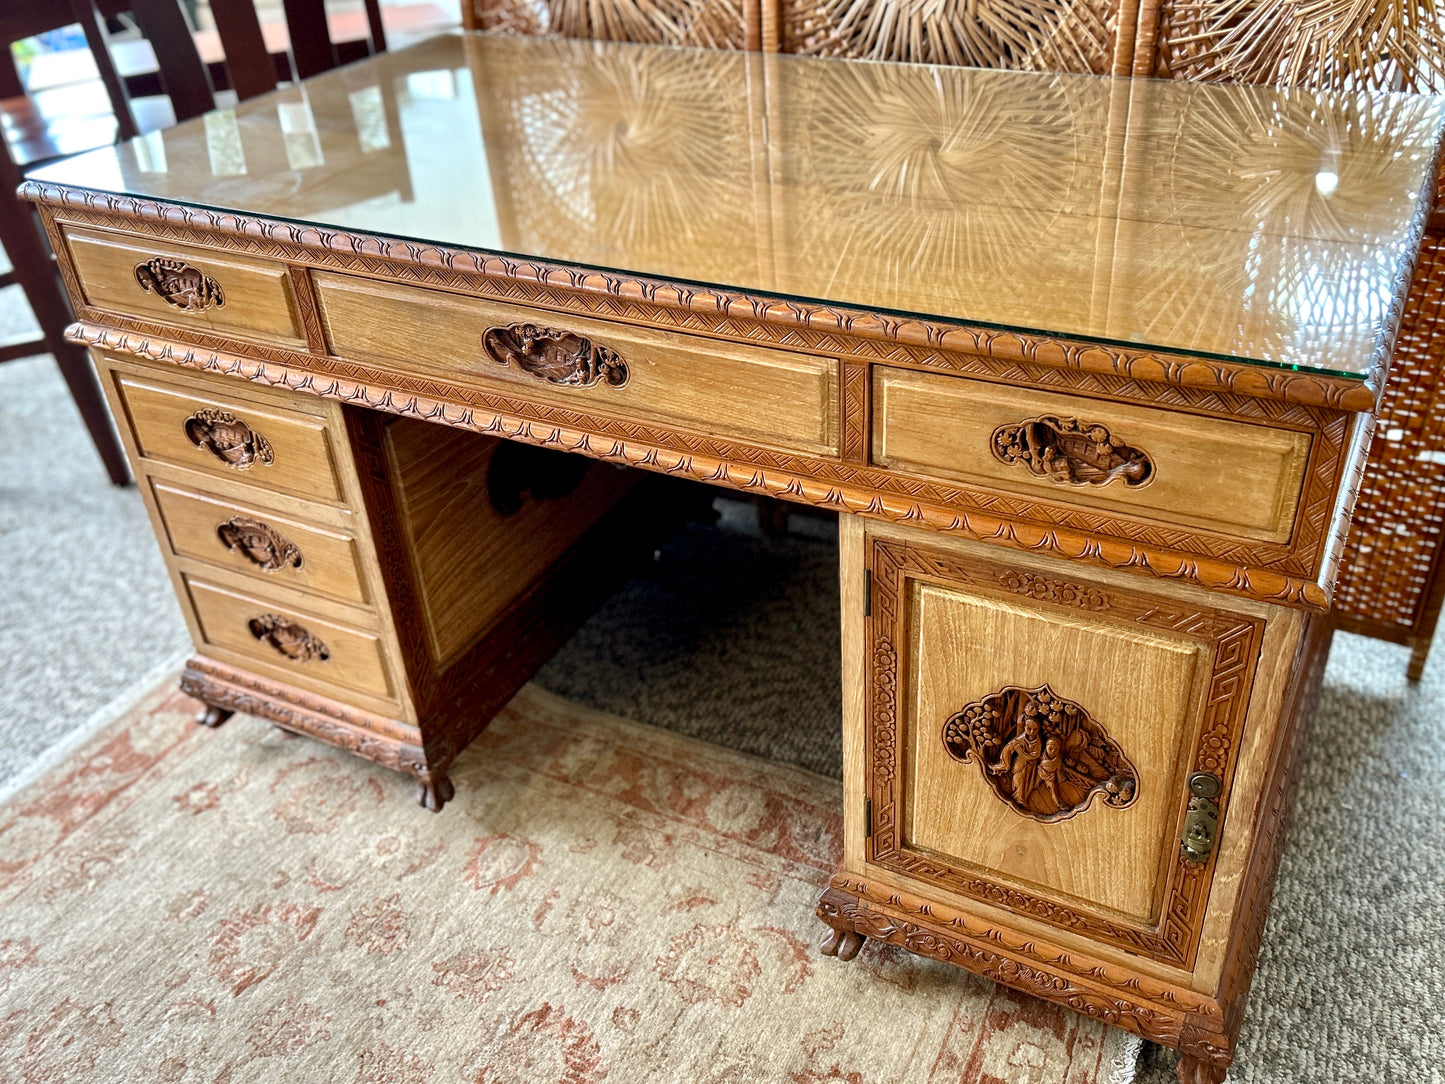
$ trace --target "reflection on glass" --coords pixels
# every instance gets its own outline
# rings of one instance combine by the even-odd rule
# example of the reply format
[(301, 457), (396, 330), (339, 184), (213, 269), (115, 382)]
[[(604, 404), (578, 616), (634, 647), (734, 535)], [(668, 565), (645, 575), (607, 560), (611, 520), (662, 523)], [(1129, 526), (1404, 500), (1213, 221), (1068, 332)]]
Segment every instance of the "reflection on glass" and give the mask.
[(1366, 373), (1384, 338), (1423, 207), (1445, 111), (1441, 100), (1379, 93), (1348, 95), (844, 61), (562, 40), (448, 35), (238, 106), (231, 121), (189, 122), (165, 133), (165, 155), (137, 142), (47, 167), (45, 179), (382, 235), (839, 305), (1354, 374)]
[[(248, 171), (233, 110), (218, 110), (201, 117), (204, 127), (207, 150), (212, 174), (218, 177), (243, 175)], [(144, 150), (138, 150), (138, 158), (150, 151), (150, 144), (144, 144)]]

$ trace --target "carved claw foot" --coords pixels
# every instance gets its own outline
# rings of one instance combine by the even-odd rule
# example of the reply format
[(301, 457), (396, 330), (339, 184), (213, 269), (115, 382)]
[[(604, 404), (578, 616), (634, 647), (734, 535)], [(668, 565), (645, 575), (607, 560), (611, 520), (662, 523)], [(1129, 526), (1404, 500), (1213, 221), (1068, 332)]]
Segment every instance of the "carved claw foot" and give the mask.
[(1180, 1084), (1224, 1084), (1228, 1069), (1210, 1062), (1184, 1055), (1178, 1061), (1177, 1072)]
[(819, 947), (823, 955), (835, 957), (845, 962), (850, 961), (855, 958), (866, 939), (854, 931), (843, 931), (830, 927)]
[(196, 724), (214, 729), (222, 725), (233, 715), (232, 711), (209, 705), (203, 705), (202, 709), (195, 717)]
[(447, 775), (440, 774), (430, 779), (418, 779), (417, 800), (420, 805), (433, 812), (440, 812), (446, 803), (455, 796), (455, 788)]

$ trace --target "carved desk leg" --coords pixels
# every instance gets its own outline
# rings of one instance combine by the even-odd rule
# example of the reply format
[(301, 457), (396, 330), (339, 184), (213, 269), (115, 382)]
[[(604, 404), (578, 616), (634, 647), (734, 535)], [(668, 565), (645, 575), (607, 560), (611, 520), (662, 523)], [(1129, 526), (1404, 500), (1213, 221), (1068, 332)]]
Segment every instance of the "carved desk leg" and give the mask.
[(819, 948), (822, 955), (835, 957), (845, 962), (850, 961), (855, 958), (867, 939), (852, 930), (841, 930), (830, 927)]
[(195, 717), (195, 722), (199, 725), (214, 729), (219, 727), (232, 717), (233, 711), (207, 704), (203, 704), (201, 709)]
[(418, 779), (417, 792), (417, 800), (419, 805), (433, 812), (440, 812), (446, 803), (455, 796), (455, 787), (445, 772), (434, 772)]
[(1227, 1068), (1216, 1064), (1187, 1055), (1182, 1055), (1177, 1066), (1177, 1073), (1181, 1084), (1223, 1084), (1227, 1074)]

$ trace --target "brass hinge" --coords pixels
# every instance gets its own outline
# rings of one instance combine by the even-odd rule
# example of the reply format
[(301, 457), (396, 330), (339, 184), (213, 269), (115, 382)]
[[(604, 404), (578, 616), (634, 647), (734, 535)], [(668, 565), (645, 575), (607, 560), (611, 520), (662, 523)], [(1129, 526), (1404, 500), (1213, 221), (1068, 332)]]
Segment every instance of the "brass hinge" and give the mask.
[(866, 618), (871, 616), (871, 608), (872, 586), (871, 570), (865, 568), (863, 589), (864, 593), (863, 612), (863, 616)]
[(1181, 843), (1185, 859), (1197, 863), (1207, 861), (1214, 847), (1218, 830), (1219, 808), (1216, 800), (1222, 789), (1221, 779), (1209, 772), (1194, 772), (1187, 779), (1190, 797), (1181, 837)]
[(865, 799), (864, 804), (864, 830), (865, 838), (871, 838), (873, 834), (872, 807), (871, 799)]

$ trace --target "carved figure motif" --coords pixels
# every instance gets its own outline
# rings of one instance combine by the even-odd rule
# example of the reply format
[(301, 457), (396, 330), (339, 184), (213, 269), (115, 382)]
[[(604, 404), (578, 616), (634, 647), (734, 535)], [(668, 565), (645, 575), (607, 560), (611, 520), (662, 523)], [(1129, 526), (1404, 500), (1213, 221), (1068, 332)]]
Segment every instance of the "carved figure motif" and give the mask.
[(494, 360), (503, 365), (511, 364), (525, 372), (554, 384), (579, 387), (589, 387), (600, 383), (620, 388), (627, 382), (629, 374), (626, 362), (615, 351), (596, 345), (589, 339), (571, 332), (540, 327), (530, 323), (515, 323), (505, 327), (492, 327), (485, 332), (482, 339), (484, 350)]
[(171, 306), (187, 312), (202, 312), (212, 307), (220, 308), (225, 305), (224, 293), (218, 281), (180, 260), (161, 257), (156, 257), (135, 267), (134, 274), (137, 282), (146, 293), (154, 293)]
[(991, 789), (1016, 812), (1042, 822), (1062, 821), (1087, 808), (1099, 794), (1107, 805), (1122, 809), (1137, 798), (1138, 772), (1118, 744), (1082, 706), (1059, 696), (1046, 684), (1033, 689), (1010, 686), (963, 708), (947, 720), (941, 734), (948, 754), (959, 761), (977, 760)]
[(296, 662), (325, 661), (330, 658), (329, 650), (323, 641), (309, 633), (304, 627), (276, 614), (264, 614), (249, 620), (248, 629), (255, 638), (268, 644), (282, 655)]
[(1145, 452), (1116, 440), (1106, 427), (1069, 418), (1043, 416), (1032, 420), (998, 427), (991, 436), (994, 456), (1008, 465), (1023, 465), (1033, 474), (1058, 484), (1101, 486), (1121, 478), (1127, 488), (1145, 486), (1154, 476), (1154, 466)]
[(201, 408), (184, 421), (184, 432), (193, 445), (205, 448), (228, 465), (244, 471), (257, 462), (268, 465), (274, 461), (274, 453), (268, 441), (246, 423), (229, 412), (215, 408)]
[(299, 548), (266, 523), (246, 517), (234, 516), (217, 526), (217, 537), (230, 552), (239, 552), (260, 569), (270, 572), (277, 571), (288, 565), (297, 569), (302, 567), (303, 557)]

